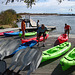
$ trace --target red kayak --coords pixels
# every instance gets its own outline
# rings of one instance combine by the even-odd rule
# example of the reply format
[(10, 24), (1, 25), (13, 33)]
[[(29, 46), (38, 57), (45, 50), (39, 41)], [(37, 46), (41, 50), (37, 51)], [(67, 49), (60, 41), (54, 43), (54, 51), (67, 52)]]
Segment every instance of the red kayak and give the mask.
[(66, 34), (62, 34), (58, 37), (59, 43), (62, 43), (68, 41), (68, 35)]
[(5, 33), (13, 33), (15, 31), (8, 31), (6, 32), (0, 32), (0, 36), (3, 36), (4, 34)]
[[(29, 41), (34, 40), (38, 42), (37, 37), (32, 37), (34, 38), (27, 39), (23, 40), (25, 39), (22, 39), (22, 43), (28, 42)], [(43, 36), (40, 37), (40, 42), (43, 41)], [(50, 34), (46, 34), (45, 40), (46, 39), (47, 39), (49, 35)]]

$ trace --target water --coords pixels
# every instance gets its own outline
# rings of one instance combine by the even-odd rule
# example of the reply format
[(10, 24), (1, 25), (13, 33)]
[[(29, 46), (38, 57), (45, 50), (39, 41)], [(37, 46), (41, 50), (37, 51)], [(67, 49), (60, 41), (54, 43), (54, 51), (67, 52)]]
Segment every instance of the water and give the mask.
[(48, 16), (44, 15), (40, 15), (42, 16), (38, 15), (40, 16), (36, 15), (37, 16), (32, 16), (29, 18), (33, 19), (36, 23), (38, 19), (40, 22), (39, 21), (40, 26), (42, 24), (44, 24), (48, 26), (56, 26), (56, 30), (52, 31), (58, 33), (64, 33), (64, 29), (65, 23), (66, 23), (71, 26), (72, 30), (70, 32), (71, 34), (75, 34), (75, 16), (59, 16), (51, 15), (53, 16), (49, 15)]

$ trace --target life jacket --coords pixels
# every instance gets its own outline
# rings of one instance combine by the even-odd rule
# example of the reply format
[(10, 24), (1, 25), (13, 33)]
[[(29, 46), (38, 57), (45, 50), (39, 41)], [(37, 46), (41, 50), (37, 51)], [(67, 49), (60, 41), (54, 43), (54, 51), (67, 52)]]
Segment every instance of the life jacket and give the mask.
[(26, 29), (26, 27), (25, 22), (22, 22), (21, 25), (21, 29), (22, 31)]

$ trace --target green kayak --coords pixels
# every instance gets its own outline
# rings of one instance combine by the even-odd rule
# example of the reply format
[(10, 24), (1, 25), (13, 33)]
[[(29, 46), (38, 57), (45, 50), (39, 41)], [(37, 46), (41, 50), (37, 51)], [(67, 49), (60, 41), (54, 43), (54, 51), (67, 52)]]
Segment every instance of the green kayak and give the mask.
[[(30, 33), (25, 33), (25, 36), (32, 36), (37, 34), (37, 32), (28, 32)], [(20, 33), (19, 35), (21, 38), (22, 33)]]
[(75, 48), (74, 48), (64, 56), (60, 61), (61, 67), (62, 65), (62, 70), (64, 71), (71, 67), (72, 66), (74, 66), (75, 64)]
[(61, 44), (51, 48), (45, 51), (43, 51), (42, 57), (42, 61), (41, 62), (47, 61), (47, 60), (58, 57), (62, 55), (67, 52), (70, 48), (71, 47), (71, 43), (69, 42), (65, 42)]

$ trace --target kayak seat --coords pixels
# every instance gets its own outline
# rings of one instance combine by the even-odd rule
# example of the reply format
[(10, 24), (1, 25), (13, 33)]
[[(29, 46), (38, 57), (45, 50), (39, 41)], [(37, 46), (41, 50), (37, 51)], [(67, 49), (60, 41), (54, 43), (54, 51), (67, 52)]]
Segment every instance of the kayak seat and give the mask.
[(49, 53), (54, 53), (58, 51), (58, 49), (53, 49), (55, 50), (50, 50), (46, 52), (48, 53), (51, 54)]
[(75, 58), (75, 52), (73, 52), (75, 51), (71, 52), (68, 56), (72, 58)]
[(62, 46), (60, 46), (55, 48), (59, 49), (63, 49), (65, 47)]
[(68, 46), (69, 46), (69, 44), (65, 45)]
[(66, 45), (65, 44), (61, 44), (59, 45), (65, 47)]
[(47, 53), (43, 53), (45, 55), (47, 55), (51, 56), (51, 55)]

